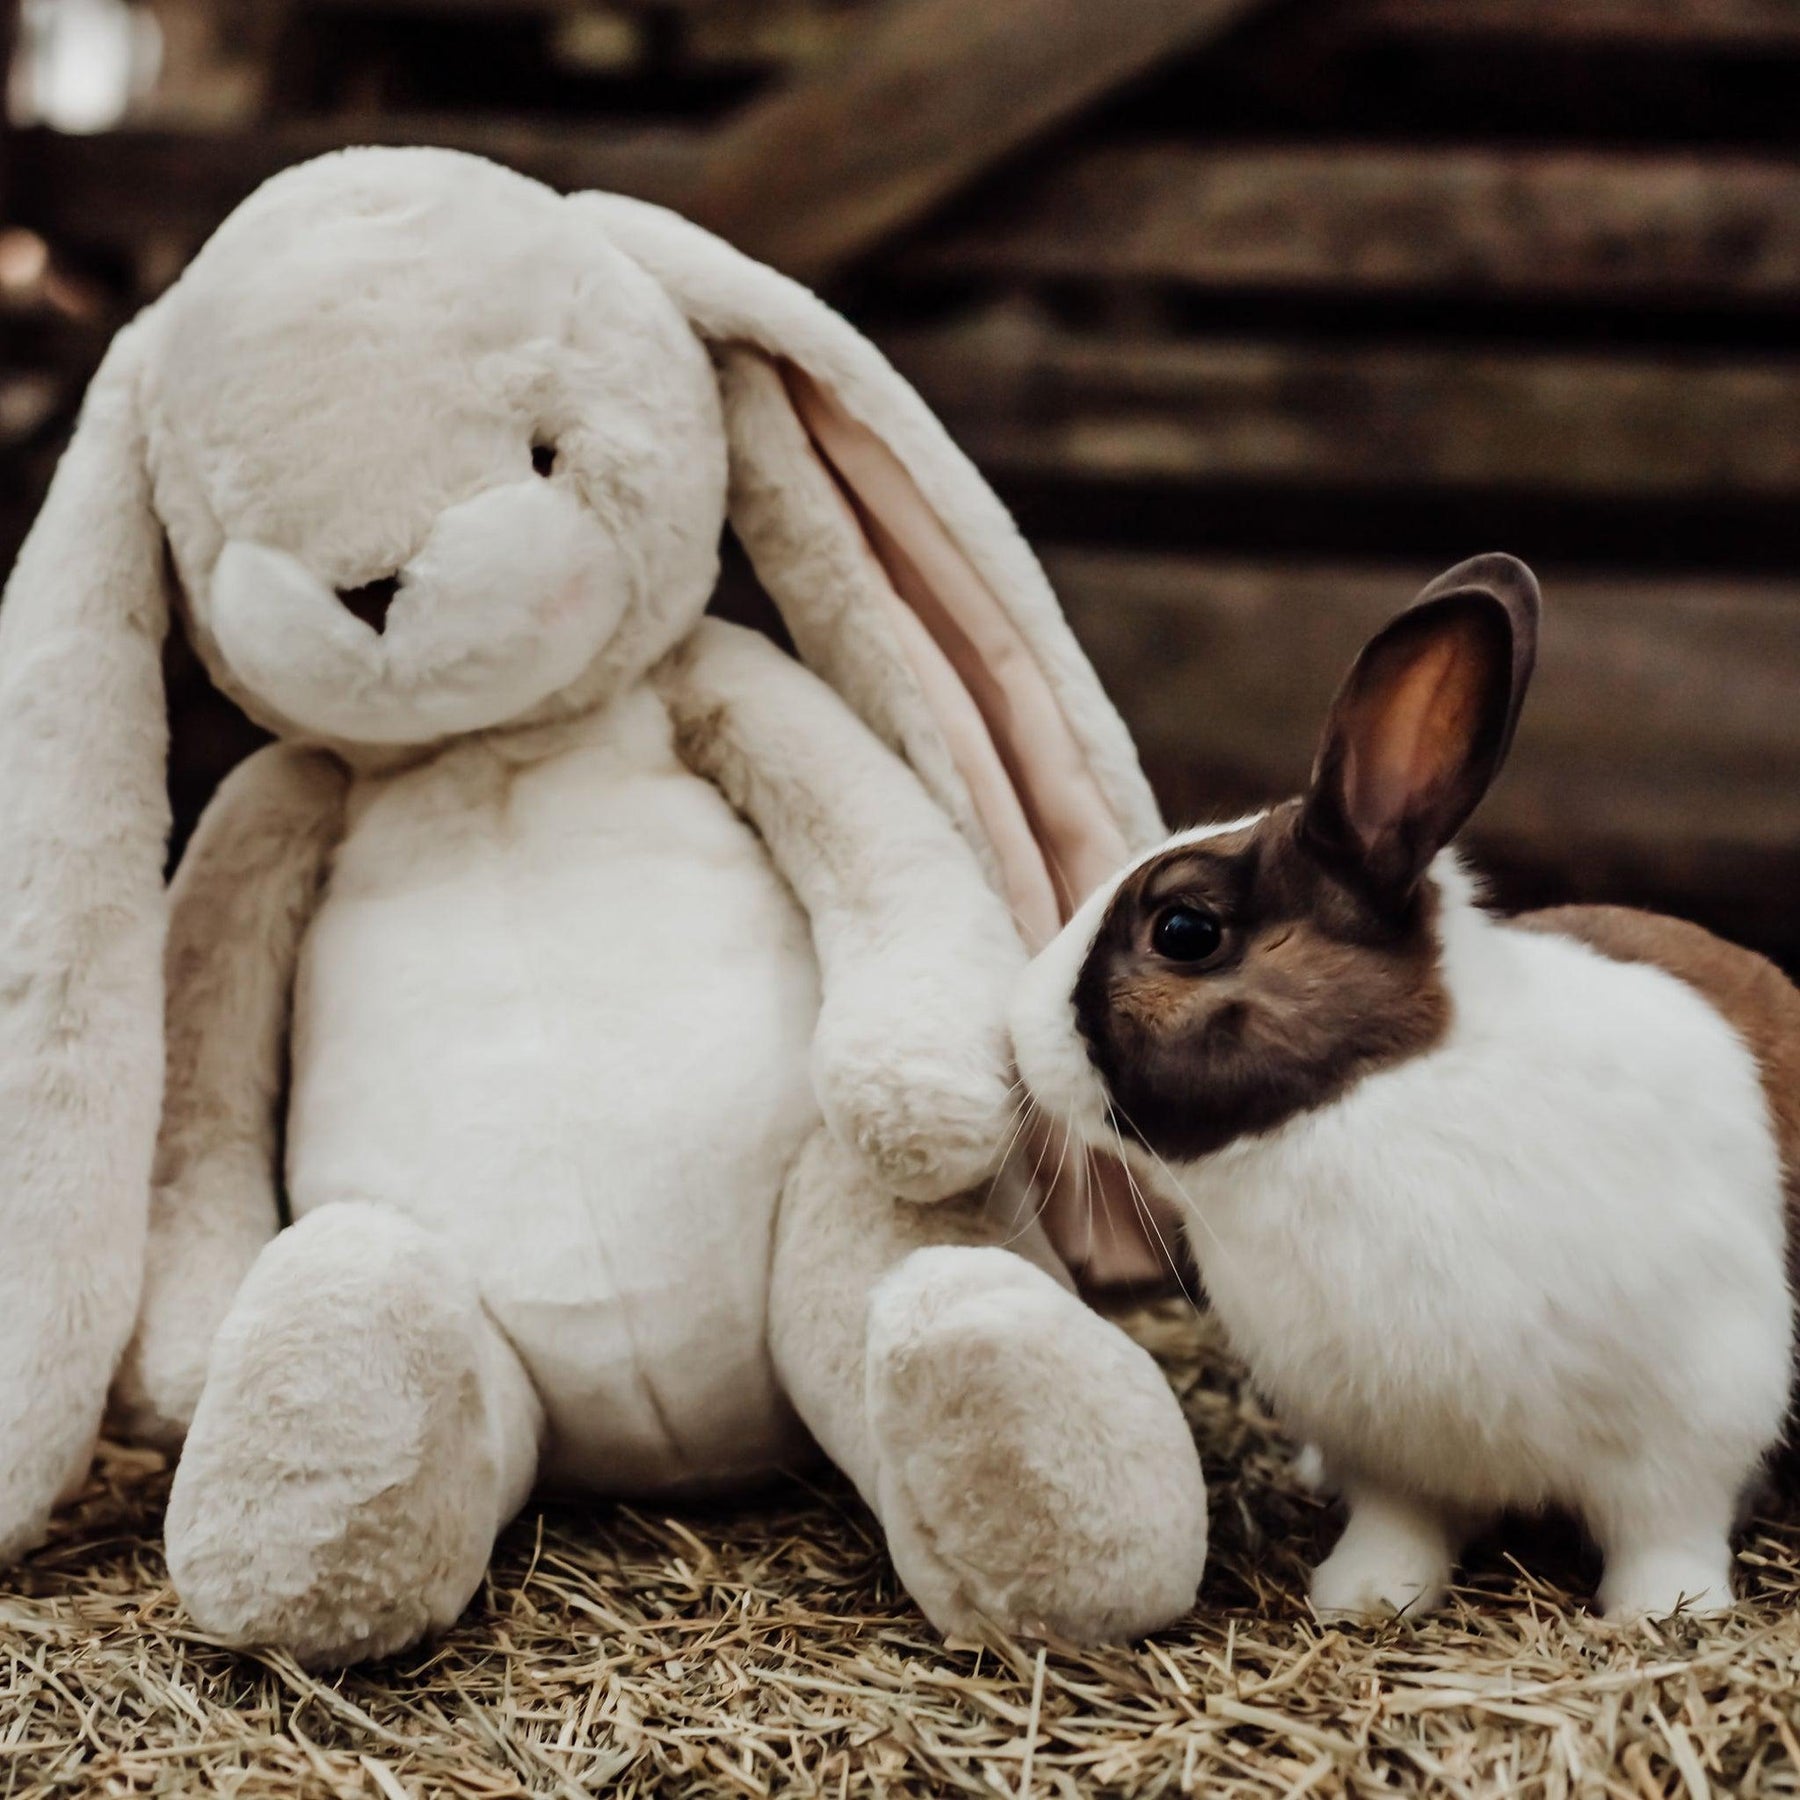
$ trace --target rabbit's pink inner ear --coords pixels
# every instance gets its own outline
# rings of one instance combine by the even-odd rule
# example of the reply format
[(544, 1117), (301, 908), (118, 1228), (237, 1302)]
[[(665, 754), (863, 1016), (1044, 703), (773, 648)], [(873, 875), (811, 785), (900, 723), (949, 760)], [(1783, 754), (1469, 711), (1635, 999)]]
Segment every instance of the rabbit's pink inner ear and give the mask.
[[(1127, 860), (1128, 845), (1032, 648), (1001, 602), (950, 534), (893, 450), (797, 366), (784, 362), (780, 370), (799, 419), (852, 505), (896, 596), (896, 631), (985, 826), (1006, 820), (994, 849), (1007, 873), (1008, 894), (1033, 949), (1039, 948), (1092, 890)], [(1030, 858), (1016, 841), (1013, 820), (1022, 819), (1036, 853)]]

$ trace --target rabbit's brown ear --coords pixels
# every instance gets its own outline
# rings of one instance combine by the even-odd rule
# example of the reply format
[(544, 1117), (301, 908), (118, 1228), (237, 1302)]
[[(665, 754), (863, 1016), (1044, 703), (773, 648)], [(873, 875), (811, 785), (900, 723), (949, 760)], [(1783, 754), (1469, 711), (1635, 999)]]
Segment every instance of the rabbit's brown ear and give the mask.
[(167, 621), (161, 533), (151, 510), (137, 394), (144, 322), (121, 334), (92, 384), (79, 424), (0, 603), (0, 1558), (40, 1536), (55, 1498), (86, 1469), (114, 1366), (133, 1326), (161, 1088), (166, 730), (159, 658)]
[(1496, 552), (1470, 558), (1439, 575), (1422, 590), (1414, 602), (1415, 606), (1462, 589), (1476, 589), (1486, 594), (1506, 612), (1512, 636), (1512, 662), (1508, 717), (1497, 755), (1502, 762), (1509, 751), (1519, 716), (1535, 668), (1542, 606), (1540, 587), (1532, 569), (1515, 556)]
[(1499, 771), (1510, 743), (1534, 659), (1539, 602), (1536, 581), (1523, 563), (1493, 555), (1462, 564), (1439, 578), (1363, 648), (1332, 705), (1302, 817), (1307, 837), (1322, 852), (1357, 872), (1371, 889), (1400, 903), (1409, 898), (1431, 860), (1467, 820)]
[[(914, 391), (858, 331), (808, 290), (668, 211), (615, 196), (577, 196), (614, 244), (658, 279), (716, 353), (730, 434), (731, 521), (803, 657), (908, 761), (975, 847), (1033, 949), (1045, 944), (1089, 892), (1133, 854), (1161, 839), (1162, 823), (1128, 735), (1068, 627), (1043, 573), (1001, 504)], [(1154, 1278), (1167, 1267), (1129, 1207), (1111, 1211), (1070, 1192), (1045, 1212), (1060, 1251), (1095, 1280)]]

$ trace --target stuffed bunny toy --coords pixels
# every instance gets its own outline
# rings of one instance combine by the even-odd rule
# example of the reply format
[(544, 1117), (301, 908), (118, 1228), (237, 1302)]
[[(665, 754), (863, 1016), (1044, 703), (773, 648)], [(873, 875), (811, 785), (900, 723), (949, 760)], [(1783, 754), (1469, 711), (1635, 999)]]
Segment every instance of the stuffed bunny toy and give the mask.
[[(1001, 506), (880, 354), (812, 294), (662, 209), (596, 193), (568, 197), (478, 159), (436, 150), (351, 150), (287, 171), (251, 197), (107, 355), (0, 611), (0, 1550), (21, 1552), (88, 1461), (109, 1387), (119, 1427), (182, 1451), (165, 1525), (171, 1578), (203, 1629), (326, 1665), (393, 1652), (455, 1618), (480, 1583), (496, 1533), (538, 1485), (593, 1495), (683, 1493), (787, 1466), (812, 1435), (877, 1512), (903, 1584), (941, 1630), (1048, 1629), (1085, 1641), (1143, 1632), (1191, 1605), (1205, 1554), (1205, 1497), (1191, 1434), (1151, 1359), (1077, 1298), (1017, 1179), (993, 1180), (1015, 1117), (1005, 1007), (1021, 967), (1102, 874), (1160, 830), (1129, 742)], [(275, 737), (224, 782), (165, 891), (164, 709), (158, 653), (172, 610), (219, 686)], [(727, 515), (804, 659), (705, 615)]]

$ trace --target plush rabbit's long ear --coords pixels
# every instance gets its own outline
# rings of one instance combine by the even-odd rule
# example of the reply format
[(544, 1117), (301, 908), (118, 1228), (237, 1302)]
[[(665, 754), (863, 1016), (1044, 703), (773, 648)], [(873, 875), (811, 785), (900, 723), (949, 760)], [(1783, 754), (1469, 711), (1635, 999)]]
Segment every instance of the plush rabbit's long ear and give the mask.
[(92, 385), (79, 424), (0, 603), (0, 1558), (39, 1538), (58, 1494), (86, 1472), (111, 1375), (134, 1322), (162, 1075), (163, 862), (167, 832), (164, 766), (166, 734), (160, 658), (167, 617), (161, 533), (151, 511), (139, 413), (142, 323), (120, 335)]
[[(802, 654), (911, 765), (975, 846), (1034, 951), (1049, 939), (1089, 892), (1163, 831), (1129, 736), (1068, 628), (1044, 575), (1001, 504), (924, 403), (867, 340), (813, 293), (668, 211), (618, 197), (591, 196), (612, 242), (657, 277), (716, 351), (731, 439), (731, 521)], [(1087, 1195), (1066, 1196), (1047, 1213), (1058, 1248), (1096, 1281), (1149, 1277), (1168, 1264), (1143, 1234), (1134, 1209), (1090, 1208)]]
[(924, 403), (865, 338), (808, 290), (667, 210), (617, 196), (588, 195), (612, 241), (662, 282), (718, 356), (731, 441), (732, 523), (803, 656), (908, 760), (972, 839), (1036, 946), (1130, 853), (1157, 840), (1162, 826), (1129, 737), (1070, 632), (1044, 576), (1001, 504)]

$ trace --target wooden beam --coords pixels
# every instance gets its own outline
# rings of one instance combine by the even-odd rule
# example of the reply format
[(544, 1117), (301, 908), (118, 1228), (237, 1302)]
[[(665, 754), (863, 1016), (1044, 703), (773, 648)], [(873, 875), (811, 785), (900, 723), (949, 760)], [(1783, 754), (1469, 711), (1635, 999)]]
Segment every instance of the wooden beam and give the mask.
[[(1538, 672), (1508, 768), (1476, 819), (1476, 843), (1504, 865), (1530, 871), (1537, 892), (1656, 900), (1697, 909), (1800, 951), (1800, 705), (1800, 583), (1580, 574), (1542, 568), (1547, 607)], [(1127, 721), (1174, 820), (1216, 817), (1296, 791), (1303, 784), (1324, 708), (1360, 642), (1436, 572), (1426, 568), (1285, 564), (1051, 548), (1043, 556), (1073, 625)]]
[(868, 6), (834, 6), (814, 0), (761, 0), (753, 6), (689, 5), (680, 24), (679, 53), (683, 66), (691, 68), (778, 68), (790, 74), (843, 57), (864, 28)]
[(81, 241), (133, 241), (150, 225), (198, 239), (262, 180), (295, 161), (352, 143), (438, 143), (491, 156), (563, 188), (606, 187), (673, 204), (757, 254), (814, 281), (925, 213), (1000, 160), (1169, 56), (1206, 42), (1270, 0), (981, 0), (884, 0), (844, 50), (711, 134), (676, 130), (586, 131), (555, 124), (410, 117), (278, 121), (253, 130), (136, 129), (83, 141), (45, 132), (26, 133), (19, 150), (21, 202), (45, 228)]
[(683, 210), (753, 253), (806, 280), (815, 281), (922, 217), (992, 166), (1163, 61), (1219, 36), (1268, 0), (886, 0), (844, 51), (750, 109), (713, 142), (699, 182), (680, 198)]
[(1565, 46), (1572, 43), (1643, 47), (1779, 50), (1800, 47), (1800, 9), (1790, 0), (1348, 0), (1341, 10), (1341, 28), (1350, 36), (1366, 34), (1413, 38), (1534, 40)]
[(1416, 295), (1733, 307), (1791, 305), (1800, 297), (1800, 163), (1746, 156), (1546, 150), (1384, 148), (1359, 144), (1211, 148), (1180, 143), (1078, 149), (904, 256), (902, 272), (933, 275), (1171, 282), (1199, 289)]
[(1800, 499), (1800, 363), (1643, 354), (1626, 356), (1387, 344), (1350, 346), (1256, 340), (1124, 340), (1076, 336), (1045, 325), (1030, 313), (1006, 308), (969, 327), (887, 334), (883, 346), (981, 466), (1002, 479), (1049, 476), (1090, 481), (1226, 482), (1361, 491), (1490, 490), (1646, 500), (1727, 498)]
[(12, 146), (19, 215), (59, 241), (133, 244), (152, 232), (185, 236), (198, 244), (241, 199), (280, 169), (310, 157), (357, 144), (434, 144), (490, 157), (565, 190), (600, 187), (664, 200), (689, 183), (699, 147), (696, 133), (671, 129), (600, 130), (524, 121), (383, 115), (366, 119), (277, 120), (239, 129), (128, 128), (88, 138), (35, 130), (14, 134)]

